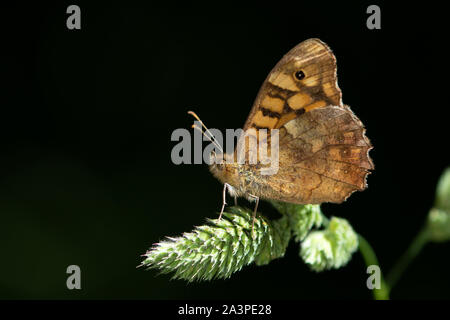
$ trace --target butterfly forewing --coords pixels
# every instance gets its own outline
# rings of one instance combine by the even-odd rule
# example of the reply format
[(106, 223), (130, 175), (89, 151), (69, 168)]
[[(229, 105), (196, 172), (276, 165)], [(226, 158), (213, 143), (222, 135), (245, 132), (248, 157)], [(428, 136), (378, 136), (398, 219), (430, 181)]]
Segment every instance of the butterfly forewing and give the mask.
[(336, 75), (336, 60), (328, 46), (318, 39), (310, 39), (301, 43), (288, 52), (272, 70), (264, 82), (256, 98), (249, 116), (244, 126), (244, 130), (251, 128), (280, 128), (286, 123), (304, 113), (319, 107), (330, 105), (342, 105), (341, 98), (341, 92), (337, 84)]

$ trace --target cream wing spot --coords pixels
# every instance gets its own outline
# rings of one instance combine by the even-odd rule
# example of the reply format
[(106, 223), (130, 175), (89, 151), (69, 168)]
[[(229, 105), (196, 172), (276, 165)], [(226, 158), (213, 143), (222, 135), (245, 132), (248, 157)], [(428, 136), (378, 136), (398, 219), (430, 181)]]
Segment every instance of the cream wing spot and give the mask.
[(275, 72), (269, 77), (268, 81), (272, 84), (280, 88), (292, 91), (299, 91), (299, 87), (298, 89), (296, 82), (292, 79), (292, 76), (286, 74), (281, 72)]
[(277, 122), (278, 120), (277, 118), (273, 118), (269, 116), (264, 116), (262, 112), (262, 111), (259, 110), (256, 114), (253, 122), (256, 126), (260, 127), (273, 128)]
[(311, 96), (305, 93), (298, 93), (288, 99), (288, 104), (292, 109), (297, 110), (298, 110), (311, 103), (313, 101), (312, 100)]
[(283, 110), (284, 102), (282, 99), (278, 98), (274, 98), (267, 95), (266, 95), (262, 101), (261, 104), (262, 107), (272, 110), (274, 112), (281, 113)]

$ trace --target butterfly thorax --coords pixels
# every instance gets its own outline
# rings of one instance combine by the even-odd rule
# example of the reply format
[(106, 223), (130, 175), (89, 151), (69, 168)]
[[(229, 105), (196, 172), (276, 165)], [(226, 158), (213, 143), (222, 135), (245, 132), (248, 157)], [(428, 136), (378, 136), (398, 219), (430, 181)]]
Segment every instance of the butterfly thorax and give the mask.
[(265, 198), (263, 190), (266, 183), (265, 177), (259, 174), (259, 165), (251, 165), (247, 163), (241, 164), (234, 162), (229, 163), (225, 162), (221, 164), (214, 163), (209, 166), (211, 173), (220, 181), (224, 184), (228, 184), (233, 188), (228, 190), (232, 196), (235, 196), (249, 198), (249, 196), (255, 196)]
[(226, 183), (232, 186), (235, 190), (238, 196), (242, 196), (242, 192), (240, 192), (239, 173), (239, 164), (228, 164), (210, 164), (209, 168), (212, 174), (220, 181), (224, 184)]

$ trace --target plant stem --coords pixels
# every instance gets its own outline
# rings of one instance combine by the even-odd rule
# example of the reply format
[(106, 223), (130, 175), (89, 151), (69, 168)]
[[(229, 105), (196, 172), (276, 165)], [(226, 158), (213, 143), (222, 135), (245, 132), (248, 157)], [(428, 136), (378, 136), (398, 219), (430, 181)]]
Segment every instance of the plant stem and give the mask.
[(396, 284), (407, 267), (411, 262), (418, 254), (424, 246), (429, 240), (429, 233), (426, 227), (419, 232), (410, 245), (406, 251), (400, 258), (396, 263), (389, 273), (386, 278), (387, 283), (388, 283), (390, 288), (393, 288)]
[[(359, 250), (367, 266), (374, 265), (379, 266), (378, 260), (374, 251), (370, 245), (365, 238), (358, 234)], [(380, 275), (380, 289), (372, 289), (373, 296), (375, 300), (389, 300), (389, 288), (384, 279), (382, 272)]]

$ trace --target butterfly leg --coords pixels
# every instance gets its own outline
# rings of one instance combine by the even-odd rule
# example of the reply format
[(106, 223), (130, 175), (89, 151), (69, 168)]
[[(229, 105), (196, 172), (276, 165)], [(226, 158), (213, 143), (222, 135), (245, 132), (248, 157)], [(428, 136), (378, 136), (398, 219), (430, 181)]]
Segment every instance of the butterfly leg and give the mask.
[(237, 196), (234, 196), (234, 205), (237, 206)]
[(220, 221), (222, 217), (222, 215), (224, 211), (224, 209), (227, 203), (226, 202), (226, 193), (228, 188), (228, 190), (233, 187), (227, 183), (224, 184), (223, 193), (223, 202), (220, 214), (218, 220)]
[(252, 227), (252, 232), (253, 234), (255, 219), (256, 221), (256, 216), (259, 203), (259, 198), (258, 196), (250, 195), (249, 194), (248, 198), (253, 200), (256, 202), (253, 214)]

